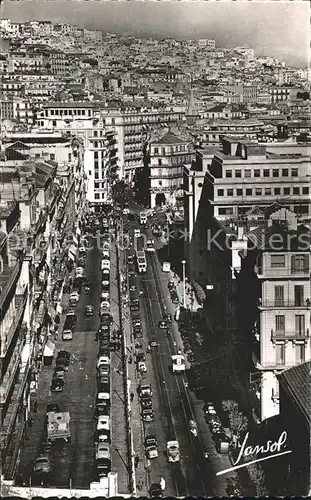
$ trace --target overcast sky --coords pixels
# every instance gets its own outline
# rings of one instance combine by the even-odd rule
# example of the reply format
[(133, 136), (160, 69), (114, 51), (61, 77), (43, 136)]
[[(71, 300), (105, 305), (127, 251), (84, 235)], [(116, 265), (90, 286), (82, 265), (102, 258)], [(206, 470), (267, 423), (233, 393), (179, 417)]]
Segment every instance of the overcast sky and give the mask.
[(250, 2), (178, 2), (168, 1), (157, 2), (123, 1), (85, 0), (26, 0), (20, 1), (6, 0), (1, 7), (1, 18), (9, 17), (14, 22), (19, 22), (36, 19), (71, 23), (91, 29), (98, 29), (111, 32), (123, 32), (139, 36), (186, 38), (214, 38), (218, 47), (231, 47), (241, 45), (254, 48), (257, 55), (270, 55), (295, 66), (307, 66), (309, 51), (309, 1), (295, 2), (258, 0)]

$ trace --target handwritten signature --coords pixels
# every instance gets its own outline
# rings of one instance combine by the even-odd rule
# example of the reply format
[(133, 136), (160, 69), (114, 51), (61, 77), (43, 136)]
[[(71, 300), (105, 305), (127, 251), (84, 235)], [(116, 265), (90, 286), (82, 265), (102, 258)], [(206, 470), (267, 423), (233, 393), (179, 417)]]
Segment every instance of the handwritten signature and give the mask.
[[(284, 430), (276, 441), (269, 440), (264, 444), (262, 445), (246, 446), (249, 437), (249, 433), (246, 434), (240, 449), (239, 454), (235, 462), (233, 467), (216, 473), (216, 475), (221, 475), (234, 470), (244, 467), (246, 467), (254, 463), (278, 457), (279, 456), (292, 453), (292, 451), (290, 450), (281, 451), (283, 445), (285, 445), (287, 438), (287, 432)], [(267, 455), (269, 452), (269, 455), (258, 458), (251, 461), (240, 463), (241, 459), (249, 456), (255, 454)]]

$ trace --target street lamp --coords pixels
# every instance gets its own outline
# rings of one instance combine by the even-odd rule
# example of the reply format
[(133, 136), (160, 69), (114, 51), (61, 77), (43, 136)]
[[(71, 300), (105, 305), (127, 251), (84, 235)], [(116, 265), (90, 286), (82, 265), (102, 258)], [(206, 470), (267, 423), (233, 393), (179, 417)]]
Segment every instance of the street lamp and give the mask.
[(186, 260), (182, 260), (183, 272), (183, 306), (186, 310), (186, 272), (185, 268), (186, 264)]

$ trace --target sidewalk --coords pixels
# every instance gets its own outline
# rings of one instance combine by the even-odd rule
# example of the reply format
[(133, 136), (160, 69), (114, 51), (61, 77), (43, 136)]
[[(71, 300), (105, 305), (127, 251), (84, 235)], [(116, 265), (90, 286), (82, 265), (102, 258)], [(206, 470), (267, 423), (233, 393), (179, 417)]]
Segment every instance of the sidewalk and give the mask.
[[(139, 457), (140, 460), (136, 469), (135, 468), (136, 484), (136, 495), (141, 496), (148, 496), (149, 485), (148, 482), (148, 472), (146, 466), (146, 460), (144, 450), (144, 443), (143, 424), (141, 419), (139, 399), (137, 395), (137, 388), (139, 384), (135, 363), (134, 355), (134, 347), (131, 332), (131, 316), (129, 306), (128, 304), (123, 310), (124, 312), (123, 317), (124, 333), (126, 338), (127, 354), (132, 358), (132, 362), (128, 364), (128, 375), (131, 382), (130, 386), (130, 390), (134, 395), (133, 401), (130, 403), (131, 419), (131, 425), (134, 449), (135, 456)], [(120, 269), (126, 277), (125, 253), (121, 256)]]
[[(127, 437), (125, 419), (125, 414), (126, 394), (124, 394), (124, 388), (122, 366), (121, 351), (117, 352), (111, 352), (111, 418), (111, 443), (112, 465), (112, 471), (118, 473), (118, 493), (125, 494), (129, 493), (129, 482)], [(114, 245), (111, 243), (110, 254), (111, 269), (110, 272), (110, 302), (111, 312), (114, 322), (110, 329), (120, 329), (120, 320), (118, 298), (118, 288), (116, 276), (116, 253)]]
[[(205, 449), (209, 452), (209, 456), (208, 460), (214, 475), (219, 472), (232, 467), (231, 461), (228, 455), (218, 453), (210, 431), (204, 417), (204, 413), (202, 409), (204, 401), (198, 399), (193, 391), (188, 390), (189, 397), (191, 405), (199, 430), (199, 434)], [(183, 284), (179, 277), (174, 272), (168, 273), (159, 272), (161, 277), (160, 283), (163, 292), (163, 296), (169, 298), (166, 302), (169, 312), (173, 313), (177, 306), (172, 303), (167, 285), (170, 280), (176, 284), (176, 290), (182, 304), (183, 301)], [(214, 476), (214, 484), (211, 485), (211, 490), (213, 487), (213, 495), (220, 496), (227, 496), (226, 488), (227, 484), (227, 479), (238, 477), (234, 471), (226, 474), (218, 476)], [(183, 341), (179, 331), (177, 322), (173, 320), (173, 333), (177, 345), (183, 345)], [(186, 288), (188, 292), (186, 299), (187, 308), (191, 309), (191, 288), (189, 283)], [(195, 297), (192, 306), (192, 312), (197, 311), (200, 307)]]

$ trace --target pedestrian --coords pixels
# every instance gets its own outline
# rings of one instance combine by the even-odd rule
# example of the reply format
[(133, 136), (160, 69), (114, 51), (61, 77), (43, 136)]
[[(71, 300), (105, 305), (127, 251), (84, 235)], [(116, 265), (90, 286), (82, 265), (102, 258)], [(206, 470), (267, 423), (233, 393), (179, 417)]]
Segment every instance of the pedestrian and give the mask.
[(37, 414), (37, 400), (34, 400), (33, 410), (35, 414), (36, 412)]
[(134, 462), (135, 466), (135, 468), (137, 468), (139, 464), (140, 460), (139, 456), (135, 456)]
[(130, 401), (132, 402), (134, 398), (134, 394), (132, 391), (130, 394)]

